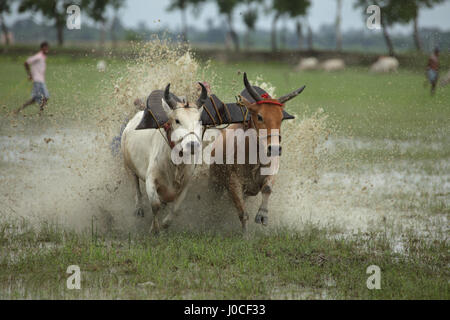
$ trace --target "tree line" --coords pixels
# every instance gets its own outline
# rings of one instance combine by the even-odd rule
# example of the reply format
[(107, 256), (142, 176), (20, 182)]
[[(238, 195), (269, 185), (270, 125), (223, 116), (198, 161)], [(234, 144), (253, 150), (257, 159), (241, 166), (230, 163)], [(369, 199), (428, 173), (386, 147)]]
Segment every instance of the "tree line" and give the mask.
[(365, 10), (368, 6), (374, 4), (379, 6), (381, 10), (381, 25), (382, 31), (390, 56), (395, 55), (393, 43), (389, 34), (388, 28), (395, 24), (413, 24), (413, 37), (415, 46), (417, 51), (422, 51), (422, 46), (419, 35), (419, 30), (418, 21), (419, 11), (423, 8), (431, 8), (435, 5), (443, 2), (447, 0), (410, 0), (406, 1), (402, 0), (356, 0), (355, 7)]
[[(226, 23), (226, 31), (227, 37), (232, 43), (235, 50), (240, 50), (241, 38), (234, 25), (237, 10), (246, 27), (246, 31), (243, 39), (246, 47), (250, 46), (258, 19), (268, 19), (267, 24), (271, 26), (270, 31), (270, 43), (272, 51), (278, 51), (279, 43), (285, 41), (286, 32), (278, 33), (279, 21), (295, 21), (298, 48), (302, 50), (306, 43), (307, 48), (312, 49), (313, 33), (308, 23), (308, 10), (311, 6), (311, 0), (169, 0), (167, 11), (180, 11), (182, 24), (181, 37), (183, 41), (188, 41), (189, 37), (188, 18), (189, 10), (195, 17), (202, 9), (204, 4), (213, 2)], [(67, 14), (66, 10), (69, 5), (79, 5), (88, 17), (101, 26), (101, 43), (106, 39), (106, 33), (109, 29), (113, 43), (117, 40), (114, 31), (118, 24), (120, 24), (119, 11), (126, 4), (126, 0), (0, 0), (0, 26), (7, 42), (8, 27), (5, 22), (4, 16), (11, 13), (14, 2), (19, 13), (28, 12), (39, 13), (51, 22), (56, 30), (58, 45), (63, 45)], [(361, 23), (363, 24), (367, 16), (366, 9), (369, 5), (376, 4), (381, 8), (381, 25), (383, 37), (390, 55), (395, 55), (394, 45), (389, 30), (394, 24), (413, 24), (413, 39), (416, 50), (422, 51), (422, 44), (419, 34), (418, 17), (420, 10), (424, 8), (430, 8), (447, 0), (353, 0), (354, 7), (361, 11)], [(336, 8), (334, 24), (335, 38), (335, 49), (339, 52), (342, 48), (343, 38), (341, 30), (342, 12), (342, 0), (336, 0)], [(113, 13), (112, 18), (107, 15), (108, 11)]]
[[(299, 48), (302, 49), (303, 41), (303, 33), (304, 25), (307, 24), (307, 37), (308, 47), (312, 49), (312, 31), (309, 25), (304, 22), (311, 4), (311, 0), (195, 0), (170, 0), (169, 10), (177, 10), (181, 11), (183, 28), (183, 38), (187, 39), (186, 11), (189, 7), (198, 8), (202, 3), (211, 2), (216, 4), (221, 15), (225, 16), (227, 22), (229, 35), (233, 42), (236, 50), (239, 50), (239, 43), (238, 36), (233, 27), (233, 19), (235, 11), (239, 8), (245, 7), (242, 17), (243, 21), (247, 28), (247, 38), (249, 38), (249, 34), (254, 31), (261, 10), (257, 10), (262, 7), (265, 13), (272, 13), (271, 30), (271, 43), (272, 51), (277, 51), (277, 24), (280, 19), (290, 19), (295, 21), (298, 39)], [(431, 8), (435, 5), (443, 2), (447, 0), (354, 0), (354, 7), (360, 9), (363, 16), (366, 17), (366, 10), (369, 5), (378, 5), (381, 10), (381, 27), (386, 44), (390, 55), (395, 55), (393, 43), (389, 34), (388, 28), (395, 24), (413, 24), (413, 37), (415, 46), (417, 51), (422, 51), (422, 46), (419, 35), (418, 19), (419, 11), (423, 8)], [(335, 37), (337, 51), (342, 50), (342, 34), (341, 30), (342, 12), (342, 0), (336, 0)]]
[(52, 23), (57, 32), (57, 36), (58, 44), (62, 46), (64, 42), (64, 29), (66, 28), (67, 8), (72, 5), (77, 5), (81, 8), (83, 8), (83, 13), (100, 25), (106, 26), (108, 20), (107, 13), (107, 8), (113, 8), (116, 17), (118, 11), (125, 4), (125, 0), (1, 0), (0, 5), (0, 23), (7, 45), (8, 43), (8, 29), (5, 22), (4, 16), (12, 11), (13, 4), (18, 4), (18, 9), (16, 10), (20, 13), (28, 12), (33, 13), (39, 13)]

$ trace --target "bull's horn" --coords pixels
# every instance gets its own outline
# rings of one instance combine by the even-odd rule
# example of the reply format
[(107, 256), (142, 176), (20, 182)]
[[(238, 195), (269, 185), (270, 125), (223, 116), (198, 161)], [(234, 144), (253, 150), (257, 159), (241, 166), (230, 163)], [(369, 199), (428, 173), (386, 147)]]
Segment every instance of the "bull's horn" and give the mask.
[(198, 99), (196, 104), (198, 108), (202, 107), (206, 101), (208, 97), (208, 93), (206, 87), (202, 84), (204, 83), (198, 82), (202, 89), (202, 91), (199, 98)]
[(244, 71), (244, 83), (245, 87), (250, 95), (251, 95), (253, 99), (257, 102), (262, 100), (261, 98), (252, 86), (249, 84), (246, 73)]
[(304, 90), (306, 86), (302, 86), (302, 87), (288, 94), (283, 96), (278, 99), (279, 102), (284, 104), (286, 102), (290, 100), (298, 95)]
[(175, 109), (177, 107), (177, 103), (174, 98), (170, 95), (170, 82), (166, 87), (164, 93), (164, 99), (168, 105), (171, 109)]

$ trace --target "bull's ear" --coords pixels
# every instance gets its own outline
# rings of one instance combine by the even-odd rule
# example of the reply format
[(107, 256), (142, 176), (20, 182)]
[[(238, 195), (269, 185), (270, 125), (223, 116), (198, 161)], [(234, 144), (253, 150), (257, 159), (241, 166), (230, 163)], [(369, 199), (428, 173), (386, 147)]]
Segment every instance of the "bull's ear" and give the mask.
[(167, 115), (168, 115), (173, 111), (170, 107), (163, 98), (162, 100), (161, 98), (162, 104), (163, 109), (166, 114)]
[(202, 115), (204, 111), (204, 105), (202, 105), (202, 106), (198, 108), (199, 113)]
[(241, 95), (239, 95), (239, 99), (241, 103), (242, 102), (245, 106), (246, 107), (248, 107), (252, 105), (252, 103), (246, 99), (246, 98)]
[(257, 111), (258, 107), (257, 109), (256, 104), (249, 101), (244, 97), (240, 95), (239, 98), (241, 103), (243, 103), (245, 107), (249, 109), (251, 111)]

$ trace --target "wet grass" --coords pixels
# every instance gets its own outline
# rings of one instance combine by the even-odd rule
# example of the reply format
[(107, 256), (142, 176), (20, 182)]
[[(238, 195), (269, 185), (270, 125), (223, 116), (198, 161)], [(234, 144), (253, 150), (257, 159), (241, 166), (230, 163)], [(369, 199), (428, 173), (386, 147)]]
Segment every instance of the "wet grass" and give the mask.
[[(36, 228), (24, 226), (20, 227), (21, 232), (7, 233), (14, 225), (3, 223), (0, 228), (0, 299), (16, 298), (67, 299), (90, 298), (169, 299), (189, 298), (198, 299), (282, 299), (286, 298), (371, 299), (449, 299), (448, 247), (444, 240), (426, 244), (410, 233), (404, 238), (404, 253), (396, 253), (384, 235), (375, 233), (361, 234), (345, 239), (330, 237), (328, 230), (309, 225), (303, 232), (282, 229), (267, 234), (257, 233), (244, 240), (239, 234), (169, 233), (154, 237), (143, 235), (100, 235), (93, 232), (75, 233), (47, 225)], [(366, 267), (377, 264), (381, 269), (381, 290), (369, 290), (366, 285), (367, 278)], [(67, 267), (74, 264), (81, 268), (81, 290), (66, 289)]]
[[(47, 61), (47, 72), (46, 77), (48, 89), (50, 93), (50, 100), (47, 109), (47, 114), (59, 115), (68, 119), (74, 118), (86, 120), (93, 109), (97, 108), (106, 101), (105, 96), (106, 92), (105, 87), (109, 87), (112, 93), (112, 86), (111, 73), (116, 77), (118, 72), (124, 68), (124, 63), (109, 60), (109, 73), (102, 73), (97, 71), (96, 66), (99, 59), (93, 59), (85, 58), (73, 59), (69, 57), (50, 57)], [(26, 57), (1, 57), (0, 62), (0, 112), (4, 115), (16, 109), (31, 97), (32, 83), (26, 79), (26, 74), (23, 65)], [(39, 108), (35, 105), (28, 108), (22, 113), (27, 116), (36, 115)]]

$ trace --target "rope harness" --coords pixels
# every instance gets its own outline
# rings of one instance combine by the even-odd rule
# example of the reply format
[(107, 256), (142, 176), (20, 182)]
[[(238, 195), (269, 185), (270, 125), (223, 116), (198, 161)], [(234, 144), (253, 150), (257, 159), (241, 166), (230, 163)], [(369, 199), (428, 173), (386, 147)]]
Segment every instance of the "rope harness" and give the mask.
[[(268, 134), (263, 137), (259, 137), (259, 130), (254, 121), (253, 117), (246, 121), (249, 111), (249, 110), (243, 103), (241, 95), (235, 97), (236, 99), (236, 105), (239, 107), (243, 117), (242, 123), (245, 130), (252, 127), (258, 131), (258, 139), (278, 136), (281, 143), (281, 134)], [(214, 127), (220, 125), (226, 124), (228, 125), (221, 130), (228, 128), (231, 121), (231, 114), (227, 105), (222, 102), (222, 107), (224, 108), (228, 122), (225, 123), (214, 100), (211, 96), (209, 98), (216, 113), (219, 123), (215, 119), (207, 107), (203, 108), (213, 124), (213, 125), (209, 127)], [(171, 150), (175, 147), (176, 143), (171, 139), (172, 127), (168, 121), (161, 125), (160, 126), (158, 119), (150, 108), (146, 108), (149, 112), (156, 124), (160, 133)], [(269, 94), (265, 93), (260, 96), (264, 99), (256, 102), (259, 105), (264, 104), (269, 104), (281, 107), (285, 105), (270, 98)], [(201, 139), (194, 131), (189, 132), (178, 141), (181, 141), (189, 135), (194, 135), (199, 142), (202, 143), (203, 137), (207, 127), (203, 131)], [(196, 108), (189, 106), (188, 104), (184, 107), (173, 108), (173, 110), (181, 108)], [(165, 134), (160, 130), (164, 128)]]
[[(226, 112), (226, 115), (228, 120), (229, 121), (224, 123), (216, 104), (212, 96), (209, 97), (209, 98), (214, 109), (217, 115), (219, 122), (218, 124), (208, 109), (209, 108), (204, 107), (204, 110), (210, 119), (213, 124), (214, 125), (206, 126), (207, 128), (216, 127), (216, 126), (226, 124), (226, 127), (225, 127), (221, 129), (226, 129), (230, 124), (231, 120), (232, 122), (231, 114), (227, 105), (222, 102), (221, 102), (223, 107)], [(204, 134), (206, 130), (202, 133)]]

